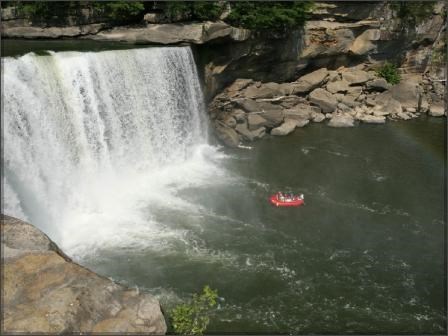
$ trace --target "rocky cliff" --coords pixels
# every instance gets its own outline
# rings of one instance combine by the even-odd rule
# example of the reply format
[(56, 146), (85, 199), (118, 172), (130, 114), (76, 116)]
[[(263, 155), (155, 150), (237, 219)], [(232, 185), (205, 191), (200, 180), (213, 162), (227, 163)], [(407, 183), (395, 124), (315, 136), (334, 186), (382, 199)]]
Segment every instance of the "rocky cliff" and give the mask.
[(132, 332), (142, 334), (165, 334), (166, 324), (158, 301), (151, 295), (126, 288), (94, 273), (70, 260), (47, 236), (33, 226), (17, 219), (2, 215), (1, 219), (3, 280), (2, 285), (3, 333), (71, 333), (76, 332), (89, 333)]
[[(111, 23), (86, 12), (77, 19), (73, 17), (62, 21), (57, 25), (50, 22), (33, 22), (17, 15), (12, 9), (6, 10), (2, 9), (2, 36), (8, 38), (76, 38), (135, 43), (140, 44), (160, 44), (164, 45), (186, 43), (196, 46), (196, 53), (205, 84), (205, 91), (207, 98), (211, 98), (237, 78), (250, 78), (257, 81), (267, 82), (271, 81), (282, 82), (294, 79), (301, 75), (321, 67), (335, 69), (341, 66), (354, 66), (363, 62), (373, 62), (387, 60), (400, 63), (404, 72), (413, 73), (423, 72), (432, 62), (434, 49), (443, 50), (443, 30), (446, 26), (446, 10), (444, 2), (438, 2), (430, 16), (417, 24), (411, 26), (393, 10), (388, 2), (365, 1), (361, 2), (336, 1), (334, 2), (316, 2), (309, 19), (303, 28), (283, 33), (270, 31), (256, 32), (230, 26), (222, 21), (206, 22), (158, 23), (163, 21), (153, 19), (157, 14), (146, 14), (144, 22), (137, 26), (111, 27)], [(439, 66), (438, 72), (443, 73)]]

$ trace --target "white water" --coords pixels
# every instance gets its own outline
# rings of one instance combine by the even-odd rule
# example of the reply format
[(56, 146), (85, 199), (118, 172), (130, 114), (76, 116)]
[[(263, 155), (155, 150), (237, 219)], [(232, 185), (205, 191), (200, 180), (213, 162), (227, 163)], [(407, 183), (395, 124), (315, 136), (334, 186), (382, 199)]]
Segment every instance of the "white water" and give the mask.
[(4, 112), (3, 116), (4, 156), (2, 181), (5, 187), (2, 202), (2, 212), (30, 221), (46, 232), (70, 254), (82, 254), (101, 246), (133, 246), (147, 243), (164, 230), (157, 223), (153, 223), (147, 209), (148, 204), (178, 207), (195, 207), (177, 196), (179, 189), (192, 185), (203, 184), (220, 171), (211, 158), (217, 156), (216, 149), (207, 145), (203, 99), (191, 49), (186, 47), (154, 48), (98, 52), (60, 52), (45, 56), (28, 54), (16, 59), (6, 57), (3, 62), (4, 86)]

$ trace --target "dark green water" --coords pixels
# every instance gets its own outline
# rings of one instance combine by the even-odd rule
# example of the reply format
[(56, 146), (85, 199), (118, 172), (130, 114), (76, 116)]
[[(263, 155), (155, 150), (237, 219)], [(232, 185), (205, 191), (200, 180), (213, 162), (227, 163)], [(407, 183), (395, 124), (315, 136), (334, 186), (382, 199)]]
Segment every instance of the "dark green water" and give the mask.
[[(167, 224), (172, 231), (185, 230), (181, 238), (160, 237), (161, 247), (129, 253), (125, 251), (104, 251), (85, 262), (87, 266), (124, 283), (150, 289), (157, 294), (167, 310), (176, 303), (207, 284), (217, 289), (222, 298), (219, 309), (215, 311), (209, 331), (222, 332), (349, 333), (442, 333), (446, 331), (444, 316), (445, 281), (444, 272), (444, 120), (432, 118), (403, 122), (391, 122), (385, 125), (364, 125), (350, 129), (333, 129), (317, 123), (302, 129), (287, 137), (267, 139), (256, 143), (252, 150), (227, 150), (228, 157), (222, 162), (230, 177), (221, 177), (226, 183), (181, 190), (180, 196), (200, 206), (204, 211), (177, 210), (154, 212), (156, 222)], [(305, 193), (306, 205), (299, 208), (276, 208), (269, 205), (266, 199), (276, 190), (289, 190)]]
[[(148, 206), (148, 222), (157, 223), (153, 240), (136, 247), (96, 250), (80, 261), (93, 270), (128, 285), (151, 291), (159, 297), (166, 311), (207, 284), (218, 290), (221, 298), (219, 308), (214, 311), (209, 332), (300, 333), (408, 333), (421, 334), (446, 332), (445, 225), (445, 118), (423, 118), (405, 122), (390, 122), (385, 125), (364, 125), (349, 129), (333, 129), (320, 124), (312, 124), (287, 137), (266, 139), (255, 143), (252, 150), (221, 150), (225, 155), (211, 165), (211, 169), (219, 168), (208, 182), (177, 189), (178, 200), (189, 202), (172, 208)], [(111, 44), (88, 41), (4, 41), (2, 55), (18, 55), (29, 51), (98, 50), (129, 48), (127, 44)], [(305, 193), (306, 206), (288, 209), (272, 207), (266, 199), (279, 189)]]

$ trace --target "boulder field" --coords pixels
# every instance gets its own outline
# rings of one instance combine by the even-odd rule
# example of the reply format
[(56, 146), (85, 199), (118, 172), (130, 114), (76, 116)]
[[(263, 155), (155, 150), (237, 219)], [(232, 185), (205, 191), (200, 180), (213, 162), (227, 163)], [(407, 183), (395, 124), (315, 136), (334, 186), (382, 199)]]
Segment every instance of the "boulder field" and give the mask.
[(446, 116), (443, 99), (445, 87), (440, 81), (436, 81), (427, 76), (413, 74), (403, 75), (400, 84), (392, 85), (365, 64), (361, 64), (353, 68), (341, 67), (336, 70), (319, 69), (298, 78), (294, 82), (282, 83), (269, 82), (265, 83), (248, 79), (238, 79), (216, 96), (209, 104), (209, 111), (218, 138), (227, 146), (236, 147), (241, 143), (262, 138), (269, 134), (273, 136), (282, 136), (292, 133), (296, 127), (304, 127), (310, 122), (324, 122), (331, 127), (352, 127), (360, 123), (382, 124), (389, 120), (407, 120), (415, 118), (424, 113), (434, 117)]
[(3, 332), (7, 334), (14, 333), (38, 333), (42, 334), (79, 333), (94, 333), (99, 334), (125, 332), (144, 334), (165, 334), (167, 327), (159, 303), (152, 295), (124, 287), (77, 264), (68, 257), (42, 232), (30, 224), (8, 216), (1, 215), (2, 251), (2, 262), (3, 278), (2, 284)]

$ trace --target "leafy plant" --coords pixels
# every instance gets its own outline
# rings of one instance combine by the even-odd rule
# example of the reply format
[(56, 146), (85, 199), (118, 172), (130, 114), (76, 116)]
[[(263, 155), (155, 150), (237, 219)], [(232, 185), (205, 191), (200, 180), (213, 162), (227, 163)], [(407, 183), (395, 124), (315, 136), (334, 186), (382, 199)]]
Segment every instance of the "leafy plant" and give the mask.
[(190, 302), (181, 304), (175, 307), (171, 312), (172, 323), (175, 333), (183, 335), (203, 335), (209, 323), (209, 316), (212, 308), (216, 306), (218, 295), (217, 290), (212, 290), (209, 286), (205, 286), (201, 294), (194, 294)]
[(397, 84), (401, 81), (401, 77), (396, 66), (386, 61), (380, 68), (376, 71), (378, 75), (379, 76), (385, 79), (388, 83), (393, 84)]
[(226, 20), (231, 24), (245, 28), (257, 30), (271, 29), (276, 30), (284, 30), (291, 28), (299, 27), (303, 25), (313, 4), (309, 1), (283, 1), (277, 2), (253, 1), (244, 1), (242, 2), (230, 2), (231, 6), (231, 10), (230, 14)]

